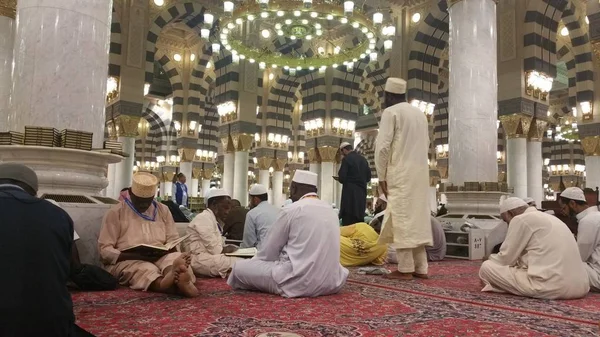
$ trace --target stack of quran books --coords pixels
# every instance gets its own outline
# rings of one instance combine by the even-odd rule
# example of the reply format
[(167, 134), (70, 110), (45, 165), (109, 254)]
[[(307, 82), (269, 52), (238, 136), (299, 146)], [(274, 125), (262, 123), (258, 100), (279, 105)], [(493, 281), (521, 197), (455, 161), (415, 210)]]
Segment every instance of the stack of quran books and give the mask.
[(125, 155), (123, 154), (122, 143), (117, 141), (105, 141), (104, 144), (104, 150), (109, 150), (105, 152), (108, 152), (114, 154), (121, 155)]
[(23, 145), (24, 143), (24, 134), (22, 133), (11, 131), (7, 131), (9, 132), (1, 132), (0, 135), (0, 145)]
[(26, 126), (25, 129), (24, 145), (35, 146), (57, 147), (61, 146), (60, 134), (58, 130), (54, 128), (48, 127), (40, 127)]
[(491, 192), (489, 191), (500, 191), (499, 185), (498, 182), (482, 182), (480, 183), (481, 191)]
[(464, 191), (480, 191), (480, 186), (479, 182), (465, 182), (464, 185)]
[(89, 132), (65, 129), (61, 131), (61, 146), (65, 148), (78, 149), (80, 150), (91, 151), (92, 147), (92, 143), (93, 133)]

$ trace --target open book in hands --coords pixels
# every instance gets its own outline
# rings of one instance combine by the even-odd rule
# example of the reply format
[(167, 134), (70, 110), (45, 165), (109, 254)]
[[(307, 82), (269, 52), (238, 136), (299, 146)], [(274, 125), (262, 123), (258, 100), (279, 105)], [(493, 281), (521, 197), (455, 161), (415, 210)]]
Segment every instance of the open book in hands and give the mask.
[(122, 252), (133, 253), (144, 255), (153, 255), (167, 252), (178, 246), (182, 242), (190, 236), (190, 234), (183, 236), (176, 240), (168, 243), (164, 245), (155, 245), (141, 244), (133, 246), (123, 250)]
[(252, 248), (243, 248), (239, 249), (234, 252), (230, 253), (229, 253), (224, 254), (228, 256), (241, 257), (254, 257), (257, 253), (257, 249), (254, 247), (250, 247)]

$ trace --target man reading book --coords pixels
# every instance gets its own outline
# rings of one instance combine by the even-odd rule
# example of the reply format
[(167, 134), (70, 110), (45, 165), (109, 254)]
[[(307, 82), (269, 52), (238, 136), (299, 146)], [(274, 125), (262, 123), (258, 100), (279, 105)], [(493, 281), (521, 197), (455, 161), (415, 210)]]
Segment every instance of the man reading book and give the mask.
[(132, 289), (168, 293), (176, 293), (189, 297), (194, 297), (200, 295), (194, 284), (195, 278), (190, 267), (190, 255), (179, 253), (175, 247), (169, 250), (153, 249), (131, 249), (143, 245), (147, 246), (168, 247), (179, 238), (173, 218), (167, 206), (153, 200), (157, 190), (158, 179), (150, 173), (141, 172), (134, 175), (129, 196), (109, 210), (105, 216), (99, 238), (99, 249), (101, 258), (106, 270), (118, 278), (121, 285), (128, 286)]

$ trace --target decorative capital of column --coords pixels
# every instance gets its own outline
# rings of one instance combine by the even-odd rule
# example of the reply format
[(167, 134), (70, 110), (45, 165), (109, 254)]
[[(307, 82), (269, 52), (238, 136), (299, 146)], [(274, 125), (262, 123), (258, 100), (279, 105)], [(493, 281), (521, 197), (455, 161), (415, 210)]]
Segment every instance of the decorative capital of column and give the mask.
[(235, 151), (241, 151), (245, 152), (249, 151), (251, 147), (254, 140), (254, 135), (246, 134), (237, 134), (239, 135), (232, 136), (233, 143)]
[(192, 178), (195, 179), (200, 179), (202, 174), (202, 169), (200, 168), (193, 168), (192, 171)]
[(162, 172), (162, 181), (165, 182), (172, 182), (175, 175), (175, 172), (170, 172), (171, 171), (167, 172)]
[(259, 170), (269, 170), (273, 161), (273, 159), (268, 157), (261, 157), (257, 159), (257, 163)]
[(279, 158), (277, 158), (273, 160), (273, 165), (274, 171), (283, 171), (287, 162), (287, 159)]
[(115, 118), (117, 129), (117, 133), (119, 137), (125, 137), (134, 138), (138, 136), (139, 123), (141, 118), (141, 116), (121, 115)]
[(201, 173), (201, 175), (202, 179), (207, 180), (213, 179), (212, 178), (214, 171), (213, 169), (203, 169)]
[(593, 137), (586, 137), (581, 140), (581, 143), (585, 156), (600, 156), (600, 136), (595, 136)]
[(321, 162), (335, 162), (338, 151), (338, 148), (329, 146), (318, 147), (319, 154), (321, 159)]
[(221, 138), (221, 140), (222, 148), (224, 153), (230, 153), (235, 152), (235, 148), (231, 136), (227, 135), (229, 136)]
[(535, 119), (532, 122), (532, 123), (530, 128), (528, 137), (531, 142), (542, 142), (545, 136), (546, 130), (547, 130), (548, 122), (543, 120)]
[(448, 167), (437, 166), (439, 167), (437, 167), (440, 177), (440, 179), (448, 179)]
[(181, 162), (191, 162), (194, 160), (195, 156), (197, 150), (193, 148), (181, 148), (177, 150), (180, 157)]
[(512, 114), (510, 115), (505, 115), (499, 117), (505, 131), (509, 139), (520, 138), (527, 138), (531, 125), (532, 117), (526, 115), (520, 114)]
[(310, 148), (307, 153), (309, 162), (310, 163), (315, 164), (313, 163), (317, 163), (321, 162), (319, 160), (318, 151), (314, 148)]
[(8, 17), (14, 19), (16, 18), (16, 12), (17, 0), (0, 0), (0, 16)]

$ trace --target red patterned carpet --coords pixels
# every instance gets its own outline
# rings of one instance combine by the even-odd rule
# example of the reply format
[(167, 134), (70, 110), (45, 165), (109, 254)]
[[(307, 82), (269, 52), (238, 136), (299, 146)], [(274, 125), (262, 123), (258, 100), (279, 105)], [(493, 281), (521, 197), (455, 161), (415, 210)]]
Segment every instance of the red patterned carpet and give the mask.
[(305, 336), (420, 336), (424, 337), (461, 336), (599, 336), (598, 323), (600, 319), (600, 294), (590, 294), (585, 299), (570, 301), (549, 301), (519, 298), (511, 295), (481, 293), (477, 274), (479, 262), (445, 261), (432, 264), (430, 270), (431, 279), (406, 282), (389, 281), (378, 276), (357, 275), (354, 270), (344, 290), (339, 295), (310, 299), (286, 299), (276, 296), (256, 293), (232, 291), (223, 280), (202, 279), (197, 283), (203, 295), (195, 299), (184, 299), (160, 294), (139, 292), (123, 289), (113, 292), (91, 293), (74, 293), (73, 297), (78, 324), (98, 336), (245, 336), (252, 337)]

